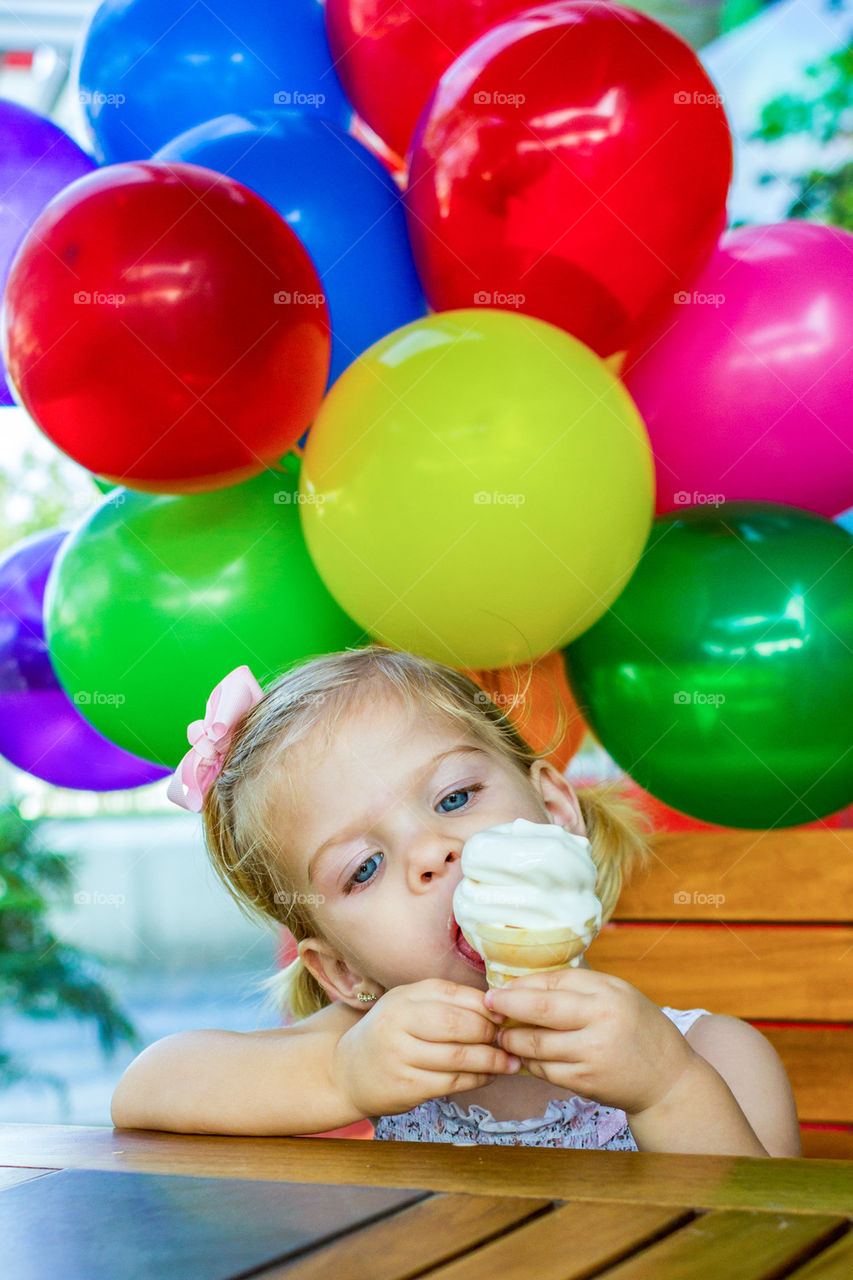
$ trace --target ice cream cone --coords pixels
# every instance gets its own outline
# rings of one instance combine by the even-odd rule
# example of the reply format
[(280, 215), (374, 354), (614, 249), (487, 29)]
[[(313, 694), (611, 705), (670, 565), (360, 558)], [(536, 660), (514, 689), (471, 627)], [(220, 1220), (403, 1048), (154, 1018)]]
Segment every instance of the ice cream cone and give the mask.
[(514, 978), (537, 972), (554, 971), (576, 966), (594, 936), (597, 921), (589, 920), (584, 934), (579, 934), (570, 928), (561, 926), (533, 929), (483, 923), (478, 925), (476, 937), (468, 937), (468, 941), (485, 960), (487, 981), (490, 987), (501, 987)]
[[(479, 924), (476, 937), (465, 937), (485, 960), (487, 981), (490, 988), (501, 988), (513, 979), (534, 973), (556, 971), (576, 966), (597, 931), (597, 920), (586, 921), (588, 932), (581, 936), (570, 928), (556, 927), (533, 929), (484, 924)], [(502, 1025), (505, 1028), (521, 1025), (515, 1020), (507, 1017)], [(530, 1074), (523, 1065), (517, 1074)]]

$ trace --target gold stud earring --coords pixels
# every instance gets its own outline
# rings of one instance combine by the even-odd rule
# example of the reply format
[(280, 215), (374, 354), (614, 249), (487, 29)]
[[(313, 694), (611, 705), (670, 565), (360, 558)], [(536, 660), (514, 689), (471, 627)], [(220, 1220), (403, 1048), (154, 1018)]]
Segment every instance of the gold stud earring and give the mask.
[(362, 992), (358, 992), (357, 995), (358, 1000), (367, 1003), (372, 1002), (376, 1000), (376, 995)]

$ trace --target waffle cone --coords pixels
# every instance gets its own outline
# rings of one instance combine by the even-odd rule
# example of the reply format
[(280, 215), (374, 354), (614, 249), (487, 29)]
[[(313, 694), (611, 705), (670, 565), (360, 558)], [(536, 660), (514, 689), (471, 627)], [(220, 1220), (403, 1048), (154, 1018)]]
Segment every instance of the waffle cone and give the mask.
[(514, 978), (532, 973), (552, 971), (576, 966), (591, 940), (590, 933), (580, 934), (567, 927), (554, 927), (535, 929), (483, 924), (478, 927), (476, 936), (467, 939), (485, 960), (487, 981), (490, 987), (501, 987)]
[[(596, 920), (585, 922), (591, 931), (581, 935), (566, 927), (554, 927), (536, 930), (517, 927), (480, 924), (475, 935), (465, 934), (466, 939), (485, 960), (487, 981), (490, 988), (500, 988), (513, 979), (533, 973), (555, 971), (576, 966), (594, 935)], [(508, 1028), (519, 1025), (514, 1019), (506, 1018), (502, 1026)], [(518, 1075), (529, 1075), (528, 1068), (521, 1066)]]

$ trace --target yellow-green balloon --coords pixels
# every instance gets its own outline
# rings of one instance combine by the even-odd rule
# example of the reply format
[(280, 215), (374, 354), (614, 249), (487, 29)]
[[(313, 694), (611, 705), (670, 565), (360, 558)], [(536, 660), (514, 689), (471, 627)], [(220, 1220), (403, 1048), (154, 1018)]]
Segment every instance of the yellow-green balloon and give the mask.
[(400, 328), (371, 347), (344, 372), (327, 395), (308, 436), (300, 477), (300, 514), (309, 551), (327, 587), (346, 613), (381, 642), (425, 655), (455, 667), (489, 668), (527, 661), (561, 647), (590, 627), (621, 592), (636, 565), (651, 527), (654, 504), (653, 464), (646, 429), (630, 396), (605, 363), (576, 338), (541, 320), (500, 310), (471, 308), (434, 314)]

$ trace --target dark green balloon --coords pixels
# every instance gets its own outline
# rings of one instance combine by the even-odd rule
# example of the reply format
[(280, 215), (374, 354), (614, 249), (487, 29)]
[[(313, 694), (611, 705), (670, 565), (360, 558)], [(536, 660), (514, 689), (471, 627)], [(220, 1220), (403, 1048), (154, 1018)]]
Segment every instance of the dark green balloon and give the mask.
[(187, 723), (203, 716), (210, 691), (233, 668), (246, 663), (262, 684), (304, 658), (368, 642), (366, 636), (330, 596), (313, 565), (300, 530), (297, 465), (287, 458), (287, 471), (266, 471), (245, 484), (196, 495), (155, 495), (120, 488), (110, 492), (67, 538), (53, 568), (46, 591), (45, 624), (52, 662), (62, 685), (93, 725), (110, 740), (152, 761), (173, 767), (188, 748)]
[(563, 651), (568, 680), (590, 726), (619, 766), (654, 797), (692, 817), (727, 826), (758, 829), (793, 826), (822, 818), (853, 802), (853, 537), (840, 526), (810, 512), (777, 504), (734, 502), (715, 508), (693, 507), (657, 519), (637, 569), (616, 601), (596, 624)]

